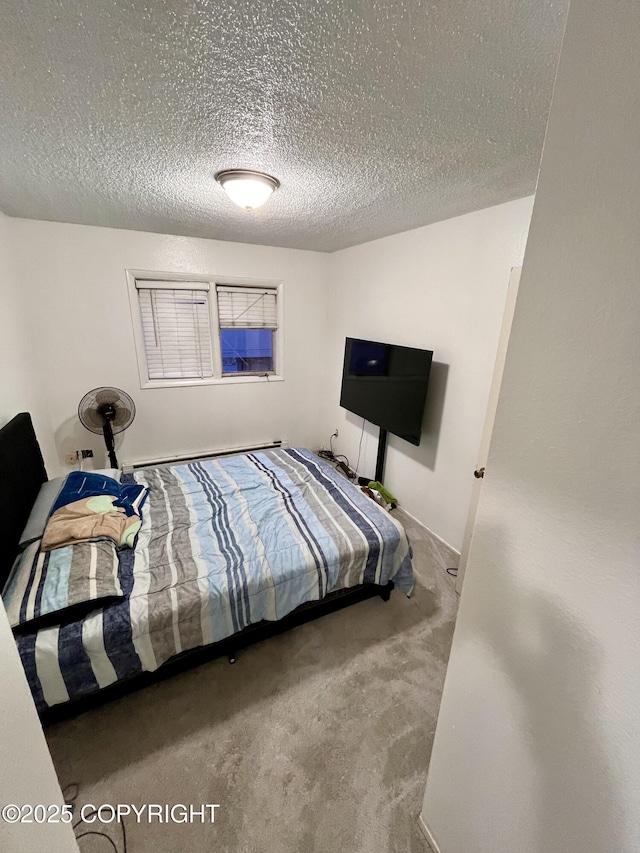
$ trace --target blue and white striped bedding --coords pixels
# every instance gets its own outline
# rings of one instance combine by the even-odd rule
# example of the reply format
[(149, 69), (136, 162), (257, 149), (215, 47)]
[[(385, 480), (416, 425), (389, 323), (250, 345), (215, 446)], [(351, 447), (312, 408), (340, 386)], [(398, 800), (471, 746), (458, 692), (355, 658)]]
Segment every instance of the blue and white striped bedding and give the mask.
[(247, 626), (265, 619), (278, 620), (304, 602), (321, 599), (327, 592), (367, 582), (385, 584), (391, 579), (408, 594), (413, 584), (409, 542), (402, 528), (388, 513), (308, 450), (292, 449), (247, 454), (171, 467), (147, 469), (136, 473), (135, 481), (150, 488), (136, 550), (120, 554), (120, 581), (125, 598), (72, 623), (15, 637), (38, 709), (79, 698), (144, 670), (153, 671), (178, 653), (226, 638)]

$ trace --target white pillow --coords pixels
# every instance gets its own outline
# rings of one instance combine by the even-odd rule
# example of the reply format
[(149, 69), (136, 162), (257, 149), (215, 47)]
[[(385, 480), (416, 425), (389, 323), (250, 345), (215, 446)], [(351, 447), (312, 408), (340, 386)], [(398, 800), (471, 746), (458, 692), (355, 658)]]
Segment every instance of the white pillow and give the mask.
[(20, 548), (24, 548), (42, 537), (46, 523), (52, 508), (60, 492), (66, 477), (60, 477), (43, 483), (21, 536), (19, 544)]

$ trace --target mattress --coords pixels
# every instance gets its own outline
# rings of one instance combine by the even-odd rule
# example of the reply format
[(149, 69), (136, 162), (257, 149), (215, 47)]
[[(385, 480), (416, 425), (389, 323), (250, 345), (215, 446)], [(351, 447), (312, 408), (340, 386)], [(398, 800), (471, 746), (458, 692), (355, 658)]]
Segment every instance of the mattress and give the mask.
[(281, 449), (172, 466), (143, 469), (135, 474), (135, 482), (151, 487), (135, 549), (120, 551), (119, 578), (125, 598), (77, 620), (15, 637), (38, 710), (83, 697), (143, 671), (154, 671), (177, 654), (227, 638), (253, 623), (280, 619), (303, 603), (322, 599), (328, 592), (368, 583), (384, 585), (392, 581), (409, 595), (413, 585), (410, 546), (402, 526), (388, 513), (326, 463), (305, 449)]

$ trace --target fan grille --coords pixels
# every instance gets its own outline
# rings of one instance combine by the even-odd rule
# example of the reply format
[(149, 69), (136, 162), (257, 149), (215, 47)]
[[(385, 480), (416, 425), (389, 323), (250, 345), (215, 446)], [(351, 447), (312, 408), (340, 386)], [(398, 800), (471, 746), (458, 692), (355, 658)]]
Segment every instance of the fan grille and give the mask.
[(115, 414), (111, 421), (111, 427), (114, 434), (120, 433), (129, 427), (135, 416), (135, 405), (132, 399), (125, 391), (112, 387), (99, 387), (87, 393), (80, 402), (78, 409), (78, 417), (85, 428), (94, 433), (101, 435), (106, 418), (101, 409), (107, 406), (113, 407)]

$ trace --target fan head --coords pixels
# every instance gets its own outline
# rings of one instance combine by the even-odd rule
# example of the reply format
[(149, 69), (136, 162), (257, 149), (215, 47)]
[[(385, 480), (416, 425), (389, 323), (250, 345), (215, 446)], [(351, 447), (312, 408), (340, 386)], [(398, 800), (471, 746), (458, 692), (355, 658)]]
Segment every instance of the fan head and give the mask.
[(83, 426), (93, 433), (102, 434), (105, 422), (109, 420), (113, 434), (120, 433), (129, 427), (135, 416), (135, 405), (132, 399), (125, 391), (112, 387), (99, 387), (87, 393), (80, 402), (78, 409), (78, 415)]

